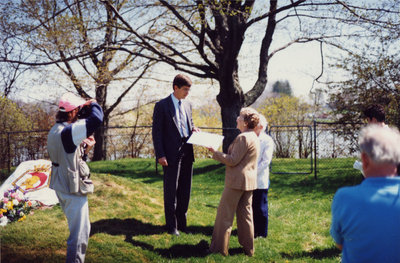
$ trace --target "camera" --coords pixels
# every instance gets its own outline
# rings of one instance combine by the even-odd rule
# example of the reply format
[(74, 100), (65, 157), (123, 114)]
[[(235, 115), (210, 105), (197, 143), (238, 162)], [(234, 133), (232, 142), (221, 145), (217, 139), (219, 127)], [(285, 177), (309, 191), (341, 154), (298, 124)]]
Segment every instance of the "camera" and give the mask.
[(90, 105), (86, 105), (82, 107), (79, 110), (77, 115), (79, 119), (85, 119), (89, 117), (91, 113), (91, 109)]

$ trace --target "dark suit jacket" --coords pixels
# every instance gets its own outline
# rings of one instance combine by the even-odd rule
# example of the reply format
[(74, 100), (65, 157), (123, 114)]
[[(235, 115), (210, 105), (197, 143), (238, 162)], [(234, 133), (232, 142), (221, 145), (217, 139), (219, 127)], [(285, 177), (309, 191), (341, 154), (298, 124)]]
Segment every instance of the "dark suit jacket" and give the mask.
[[(172, 165), (177, 163), (179, 158), (183, 152), (183, 142), (179, 131), (177, 119), (175, 115), (175, 110), (171, 95), (157, 102), (154, 108), (153, 116), (152, 135), (156, 158), (157, 160), (162, 157), (166, 156), (168, 164)], [(193, 125), (192, 114), (192, 107), (190, 103), (182, 99), (182, 104), (185, 110), (188, 122), (189, 136), (192, 134)], [(192, 144), (185, 144), (185, 153), (192, 162), (194, 161), (193, 148)]]

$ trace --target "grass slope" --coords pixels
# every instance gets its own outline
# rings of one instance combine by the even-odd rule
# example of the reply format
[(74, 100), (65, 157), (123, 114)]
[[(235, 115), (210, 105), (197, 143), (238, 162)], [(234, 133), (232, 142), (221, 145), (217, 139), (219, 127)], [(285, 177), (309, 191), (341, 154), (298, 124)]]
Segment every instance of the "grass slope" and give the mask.
[[(119, 262), (285, 262), (340, 262), (340, 254), (329, 235), (330, 217), (330, 207), (333, 196), (338, 187), (360, 183), (360, 174), (352, 168), (353, 159), (341, 159), (334, 163), (330, 160), (319, 160), (318, 180), (314, 179), (313, 175), (296, 175), (272, 174), (269, 196), (269, 238), (255, 239), (255, 255), (251, 259), (243, 254), (237, 239), (235, 221), (230, 242), (230, 257), (224, 257), (218, 254), (206, 255), (205, 251), (210, 241), (217, 208), (224, 182), (224, 166), (212, 160), (199, 160), (195, 161), (191, 201), (188, 214), (188, 227), (191, 234), (183, 234), (179, 237), (170, 236), (164, 232), (162, 173), (156, 174), (154, 160), (146, 159), (122, 159), (124, 160), (95, 162), (90, 163), (95, 185), (95, 193), (89, 197), (90, 215), (92, 226), (86, 262), (106, 263)], [(59, 206), (48, 209), (35, 210), (34, 214), (28, 216), (26, 221), (10, 224), (0, 230), (1, 253), (0, 262), (64, 262), (68, 232), (67, 222)], [(275, 165), (293, 165), (289, 160), (274, 160)], [(310, 164), (305, 161), (304, 166)]]

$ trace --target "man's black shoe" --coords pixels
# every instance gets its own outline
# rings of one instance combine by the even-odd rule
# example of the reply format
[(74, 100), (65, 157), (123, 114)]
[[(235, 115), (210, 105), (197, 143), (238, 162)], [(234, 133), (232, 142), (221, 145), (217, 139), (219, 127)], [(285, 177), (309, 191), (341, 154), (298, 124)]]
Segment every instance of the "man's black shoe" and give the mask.
[(191, 234), (191, 232), (186, 229), (188, 228), (181, 229), (183, 228), (178, 228), (178, 231), (182, 232), (186, 234)]
[(180, 236), (180, 234), (178, 230), (175, 229), (173, 230), (168, 231), (168, 234), (178, 236)]

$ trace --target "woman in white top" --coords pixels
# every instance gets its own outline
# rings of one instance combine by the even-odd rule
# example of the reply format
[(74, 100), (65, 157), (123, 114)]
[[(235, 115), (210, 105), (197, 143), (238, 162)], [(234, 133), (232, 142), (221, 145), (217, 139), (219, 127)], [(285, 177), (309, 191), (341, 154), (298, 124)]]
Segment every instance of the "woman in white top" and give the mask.
[(254, 233), (254, 237), (267, 237), (268, 233), (268, 199), (267, 199), (269, 184), (269, 165), (272, 159), (273, 154), (274, 144), (273, 139), (266, 133), (266, 129), (268, 124), (265, 117), (260, 114), (260, 121), (258, 125), (255, 129), (256, 134), (257, 134), (260, 141), (260, 154), (258, 158), (257, 175), (257, 189), (253, 191), (253, 198), (252, 203), (253, 211)]

